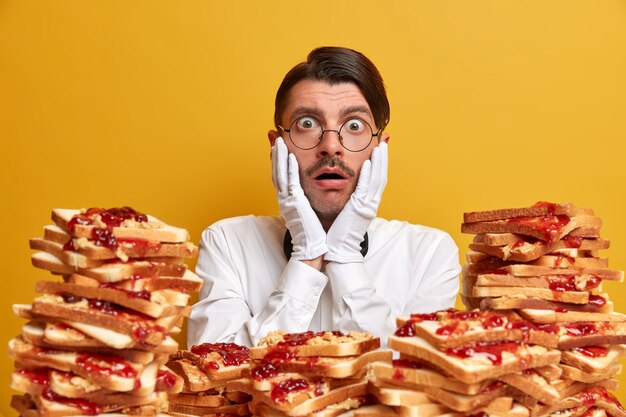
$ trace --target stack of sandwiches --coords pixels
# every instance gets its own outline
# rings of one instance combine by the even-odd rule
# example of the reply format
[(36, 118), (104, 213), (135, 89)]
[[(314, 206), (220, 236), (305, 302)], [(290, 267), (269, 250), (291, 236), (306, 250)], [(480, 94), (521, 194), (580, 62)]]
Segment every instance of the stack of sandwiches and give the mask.
[(601, 219), (590, 210), (567, 204), (555, 204), (540, 202), (530, 207), (465, 213), (462, 232), (475, 234), (463, 271), (462, 299), (468, 309), (477, 308), (486, 311), (500, 311), (519, 316), (534, 326), (554, 333), (557, 337), (556, 347), (562, 352), (558, 369), (558, 378), (549, 381), (553, 388), (551, 393), (531, 395), (515, 384), (512, 393), (516, 400), (528, 408), (532, 416), (556, 413), (577, 413), (602, 408), (608, 414), (626, 416), (618, 401), (608, 392), (616, 388), (618, 382), (612, 377), (622, 371), (618, 359), (626, 354), (626, 316), (613, 311), (613, 304), (602, 290), (602, 281), (623, 281), (623, 272), (608, 269), (608, 259), (600, 257), (599, 251), (609, 247), (609, 241), (600, 236)]
[(9, 342), (9, 353), (14, 359), (16, 368), (12, 375), (11, 387), (26, 394), (13, 396), (12, 405), (23, 416), (55, 416), (126, 414), (154, 415), (167, 409), (167, 397), (182, 390), (183, 380), (165, 366), (169, 356), (177, 351), (178, 346), (172, 335), (180, 331), (183, 318), (189, 314), (189, 293), (199, 290), (202, 281), (185, 267), (184, 258), (196, 256), (197, 248), (189, 242), (187, 230), (170, 226), (151, 216), (124, 208), (76, 210), (56, 209), (52, 212), (53, 225), (45, 226), (44, 237), (30, 240), (31, 248), (41, 251), (32, 255), (32, 264), (58, 275), (59, 279), (37, 282), (36, 291), (42, 294), (30, 304), (14, 305), (15, 314), (28, 320), (20, 334)]
[[(395, 413), (404, 416), (475, 415), (481, 413), (491, 416), (528, 416), (528, 409), (515, 402), (510, 393), (510, 385), (520, 386), (529, 395), (540, 392), (550, 396), (551, 404), (557, 398), (549, 382), (555, 379), (561, 352), (555, 348), (559, 339), (554, 332), (535, 326), (513, 314), (473, 311), (446, 310), (430, 314), (414, 314), (397, 320), (399, 327), (388, 339), (389, 347), (400, 353), (400, 357), (389, 363), (380, 362), (373, 365), (374, 377), (370, 384), (370, 390), (382, 404), (393, 407)], [(514, 379), (518, 375), (529, 375), (521, 380)], [(525, 386), (532, 379), (532, 386)]]
[(231, 381), (240, 379), (250, 366), (250, 353), (247, 347), (231, 343), (204, 343), (199, 345), (192, 346), (190, 350), (181, 350), (171, 356), (167, 366), (173, 371), (184, 379), (184, 385), (181, 393), (169, 397), (169, 415), (183, 417), (192, 417), (210, 415), (246, 416), (250, 414), (248, 403), (251, 397), (248, 393), (227, 385)]
[(370, 364), (376, 361), (390, 361), (392, 352), (379, 350), (380, 340), (368, 333), (352, 332), (345, 334), (337, 331), (293, 333), (275, 331), (267, 335), (257, 346), (250, 349), (251, 355), (254, 361), (247, 378), (231, 382), (229, 386), (249, 393), (252, 397), (250, 408), (253, 414), (262, 417), (301, 416), (332, 417), (361, 407), (371, 403), (373, 399), (368, 394), (368, 385), (367, 372)]

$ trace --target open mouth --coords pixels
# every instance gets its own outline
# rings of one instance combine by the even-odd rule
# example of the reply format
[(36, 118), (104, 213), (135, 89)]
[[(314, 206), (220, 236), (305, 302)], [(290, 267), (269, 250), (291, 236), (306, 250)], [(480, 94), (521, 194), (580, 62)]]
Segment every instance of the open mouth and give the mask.
[(324, 173), (316, 177), (314, 178), (318, 180), (323, 180), (344, 179), (346, 178), (341, 175), (336, 173)]

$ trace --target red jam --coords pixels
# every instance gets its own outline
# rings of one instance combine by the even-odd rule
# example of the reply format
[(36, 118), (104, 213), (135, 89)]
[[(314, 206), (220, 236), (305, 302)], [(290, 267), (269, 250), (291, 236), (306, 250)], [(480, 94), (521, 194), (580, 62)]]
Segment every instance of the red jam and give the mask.
[(93, 228), (91, 233), (91, 237), (95, 245), (108, 248), (114, 250), (118, 247), (118, 243), (117, 239), (113, 233), (112, 229), (106, 228)]
[(63, 292), (56, 294), (62, 297), (64, 302), (69, 304), (73, 304), (79, 302), (83, 300), (83, 297), (73, 295), (68, 293)]
[(151, 335), (155, 333), (160, 333), (164, 334), (167, 330), (165, 328), (159, 325), (147, 322), (140, 322), (133, 328), (132, 335), (135, 340), (142, 341), (146, 339)]
[[(192, 346), (191, 351), (193, 353), (200, 356), (205, 356), (211, 353), (217, 353), (222, 359), (225, 366), (238, 366), (245, 363), (249, 363), (250, 359), (250, 353), (247, 347), (238, 345), (233, 343), (202, 343), (204, 344)], [(215, 369), (219, 369), (219, 365), (215, 364)]]
[(562, 239), (568, 248), (579, 249), (581, 246), (584, 238), (568, 235), (563, 238)]
[(171, 388), (175, 386), (177, 381), (177, 377), (175, 373), (170, 371), (166, 370), (159, 369), (157, 375), (157, 382), (158, 384), (163, 385), (169, 388)]
[(570, 220), (568, 216), (564, 215), (556, 215), (548, 214), (547, 216), (541, 217), (518, 217), (505, 220), (509, 223), (515, 223), (537, 230), (542, 236), (544, 241), (551, 242), (559, 238), (559, 235), (564, 226), (568, 224)]
[(161, 243), (156, 241), (152, 241), (144, 239), (134, 238), (117, 238), (117, 243), (121, 245), (128, 246), (132, 247), (138, 254), (140, 256), (144, 256), (150, 253), (158, 252), (161, 247)]
[(404, 359), (393, 359), (392, 362), (393, 367), (403, 368), (416, 369), (423, 369), (424, 365), (418, 362), (412, 360)]
[(543, 201), (539, 201), (532, 205), (534, 206), (531, 207), (547, 207), (549, 215), (553, 215), (557, 212), (556, 211), (559, 206), (559, 204)]
[(143, 299), (149, 301), (151, 300), (151, 294), (148, 290), (134, 291), (130, 291), (120, 288), (112, 283), (104, 283), (99, 285), (100, 288), (107, 288), (112, 289), (123, 292), (130, 297)]
[(414, 322), (429, 321), (434, 321), (438, 320), (438, 318), (437, 313), (425, 313), (427, 314), (421, 313), (415, 313), (410, 315), (410, 320)]
[(585, 356), (592, 358), (605, 357), (609, 354), (609, 349), (604, 346), (585, 346), (583, 347), (576, 347), (572, 349), (572, 351), (580, 353)]
[(126, 207), (105, 209), (99, 208), (90, 208), (83, 213), (75, 214), (69, 222), (67, 226), (68, 230), (72, 231), (76, 225), (92, 225), (96, 215), (100, 215), (101, 221), (109, 227), (118, 227), (126, 220), (133, 220), (140, 223), (149, 221), (148, 220), (147, 216), (129, 207), (125, 206)]
[(558, 307), (554, 309), (555, 312), (560, 313), (565, 313), (569, 311), (567, 308), (562, 307)]
[(576, 396), (583, 405), (587, 406), (591, 406), (595, 404), (599, 400), (603, 400), (610, 403), (614, 404), (620, 411), (625, 411), (622, 405), (612, 394), (608, 393), (606, 389), (601, 387), (593, 387), (585, 390), (576, 395)]
[[(291, 333), (283, 335), (283, 340), (276, 345), (299, 346), (304, 345), (310, 340), (316, 337), (320, 337), (324, 336), (327, 332), (320, 332), (306, 331), (308, 332), (296, 333)], [(338, 331), (332, 331), (332, 334), (337, 337), (341, 337), (345, 336), (342, 332)]]
[(399, 337), (410, 337), (415, 336), (415, 331), (413, 325), (413, 321), (408, 321), (405, 323), (394, 332), (395, 335)]
[(103, 410), (102, 406), (85, 400), (63, 397), (59, 395), (48, 389), (47, 389), (41, 394), (44, 399), (50, 401), (57, 402), (71, 407), (78, 408), (82, 412), (87, 415), (96, 415), (101, 414)]
[(76, 360), (77, 365), (89, 373), (96, 373), (102, 376), (108, 377), (113, 375), (125, 378), (136, 378), (137, 374), (136, 370), (132, 368), (128, 362), (123, 359), (113, 356), (108, 356), (89, 353), (91, 354), (80, 354)]
[(590, 295), (588, 300), (588, 304), (589, 304), (600, 307), (604, 305), (605, 305), (607, 300), (603, 297), (598, 295)]
[(590, 335), (598, 333), (598, 329), (594, 323), (588, 322), (577, 322), (573, 323), (561, 324), (565, 329), (568, 335), (575, 336), (581, 336)]
[(251, 377), (255, 380), (260, 381), (264, 379), (270, 378), (278, 375), (279, 371), (272, 363), (264, 363), (252, 369), (251, 373)]
[(281, 403), (286, 401), (289, 394), (295, 393), (301, 391), (307, 390), (309, 388), (309, 384), (307, 380), (303, 379), (288, 379), (280, 382), (273, 388), (271, 392), (271, 396), (272, 400), (276, 403)]
[(49, 369), (45, 368), (37, 369), (29, 369), (23, 368), (16, 371), (16, 372), (30, 381), (36, 385), (47, 386), (50, 384), (50, 378)]
[(518, 349), (521, 342), (509, 341), (504, 342), (482, 342), (472, 346), (465, 346), (454, 348), (449, 348), (446, 350), (446, 354), (462, 358), (483, 358), (488, 359), (493, 365), (501, 365), (502, 361), (502, 353), (504, 352), (515, 353)]
[(268, 363), (274, 364), (274, 365), (286, 362), (294, 359), (298, 356), (294, 351), (281, 346), (276, 346), (269, 350), (262, 360), (263, 362)]
[(516, 249), (522, 246), (526, 243), (524, 240), (519, 240), (515, 242), (511, 247), (512, 250)]
[(554, 255), (554, 263), (553, 268), (559, 268), (565, 259), (566, 260), (567, 260), (570, 265), (573, 265), (575, 262), (575, 258), (567, 255), (561, 254), (558, 254)]
[(577, 275), (555, 275), (544, 278), (548, 281), (549, 287), (552, 291), (560, 292), (573, 291), (584, 291), (596, 288), (601, 284), (602, 280), (598, 275), (589, 275), (588, 280), (581, 280), (577, 285), (576, 281)]

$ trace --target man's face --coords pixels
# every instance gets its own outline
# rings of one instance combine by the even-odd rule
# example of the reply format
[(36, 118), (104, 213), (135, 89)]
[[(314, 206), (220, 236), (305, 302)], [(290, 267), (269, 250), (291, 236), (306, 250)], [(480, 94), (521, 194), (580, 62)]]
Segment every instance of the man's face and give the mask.
[[(343, 147), (336, 132), (325, 132), (319, 145), (313, 149), (303, 150), (295, 146), (289, 138), (290, 133), (271, 131), (269, 136), (271, 144), (281, 133), (290, 153), (295, 155), (299, 165), (300, 181), (304, 192), (321, 221), (331, 223), (341, 211), (355, 189), (363, 162), (369, 158), (373, 149), (379, 142), (378, 137), (374, 137), (368, 147), (359, 152), (351, 152)], [(332, 85), (321, 81), (305, 80), (296, 84), (289, 92), (286, 108), (281, 118), (282, 126), (288, 130), (293, 121), (304, 116), (310, 116), (317, 120), (324, 129), (338, 130), (343, 123), (352, 118), (357, 117), (367, 122), (375, 133), (380, 129), (374, 122), (369, 105), (358, 87), (352, 83), (344, 83)], [(389, 136), (383, 134), (380, 140), (387, 141)]]

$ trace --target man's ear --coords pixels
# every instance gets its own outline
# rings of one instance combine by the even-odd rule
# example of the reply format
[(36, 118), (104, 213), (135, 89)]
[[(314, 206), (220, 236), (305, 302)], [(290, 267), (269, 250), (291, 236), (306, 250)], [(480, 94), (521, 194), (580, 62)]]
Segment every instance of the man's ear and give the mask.
[(271, 130), (269, 131), (268, 132), (268, 138), (271, 146), (273, 146), (277, 138), (280, 137), (279, 132), (275, 130)]
[(390, 135), (388, 134), (381, 134), (379, 143), (380, 142), (383, 142), (388, 143), (390, 139)]

